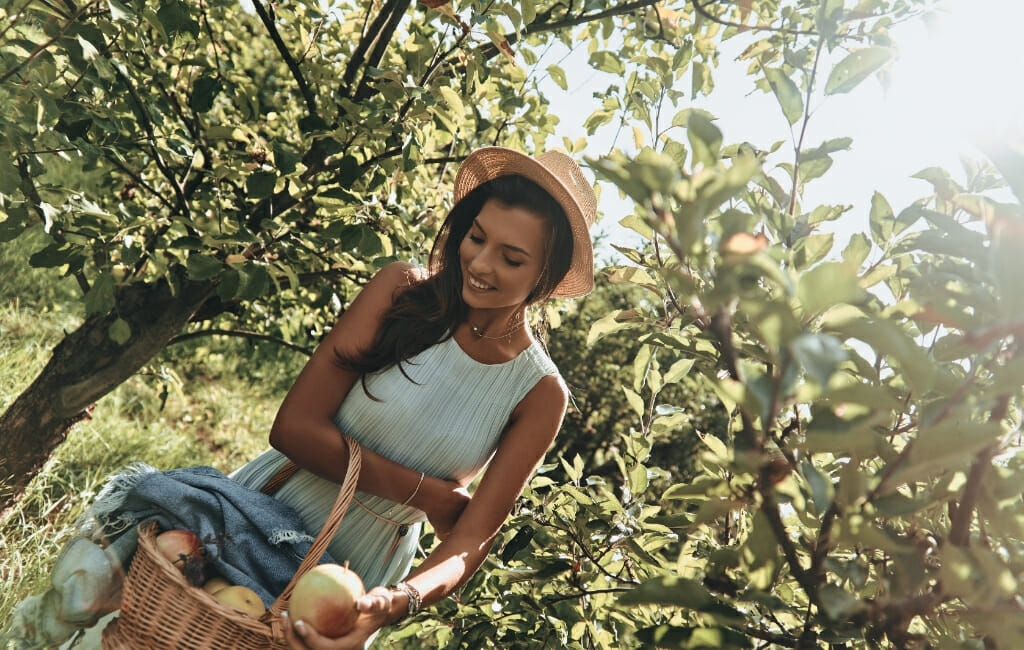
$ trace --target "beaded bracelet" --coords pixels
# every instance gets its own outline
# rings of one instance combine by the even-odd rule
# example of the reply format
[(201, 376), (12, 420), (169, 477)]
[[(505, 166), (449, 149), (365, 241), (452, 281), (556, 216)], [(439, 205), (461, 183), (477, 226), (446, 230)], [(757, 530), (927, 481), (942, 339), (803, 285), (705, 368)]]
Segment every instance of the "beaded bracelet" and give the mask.
[(406, 613), (401, 619), (414, 615), (421, 609), (422, 599), (420, 592), (414, 587), (406, 582), (402, 581), (388, 586), (389, 589), (403, 592), (408, 598), (408, 609)]

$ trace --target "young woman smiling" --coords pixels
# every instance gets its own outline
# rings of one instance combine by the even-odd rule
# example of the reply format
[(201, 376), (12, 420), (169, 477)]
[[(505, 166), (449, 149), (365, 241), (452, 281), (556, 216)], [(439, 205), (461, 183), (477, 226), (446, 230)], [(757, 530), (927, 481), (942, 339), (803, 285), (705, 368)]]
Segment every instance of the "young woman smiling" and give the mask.
[[(289, 462), (299, 468), (275, 495), (299, 511), (310, 531), (319, 531), (347, 467), (348, 452), (338, 430), (359, 441), (363, 457), (359, 491), (328, 551), (361, 575), (369, 591), (359, 602), (360, 615), (354, 630), (342, 638), (326, 638), (299, 620), (284, 625), (291, 647), (335, 650), (367, 647), (380, 629), (448, 596), (477, 570), (518, 497), (560, 428), (568, 393), (557, 369), (526, 326), (526, 307), (549, 299), (585, 295), (593, 286), (593, 256), (589, 233), (596, 211), (595, 194), (576, 163), (562, 152), (548, 152), (532, 157), (509, 149), (490, 147), (474, 151), (460, 167), (455, 182), (453, 207), (434, 242), (428, 270), (399, 262), (381, 269), (340, 317), (285, 397), (270, 433), (271, 449), (235, 473), (234, 479), (257, 489)], [(428, 519), (442, 542), (413, 569), (420, 525)], [(483, 476), (471, 498), (464, 488), (483, 471)]]

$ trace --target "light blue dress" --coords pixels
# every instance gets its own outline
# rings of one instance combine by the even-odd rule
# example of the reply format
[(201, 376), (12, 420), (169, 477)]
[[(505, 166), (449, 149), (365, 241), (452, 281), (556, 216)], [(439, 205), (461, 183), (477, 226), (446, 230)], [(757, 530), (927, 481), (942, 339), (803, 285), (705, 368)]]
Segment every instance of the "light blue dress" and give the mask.
[[(400, 464), (436, 477), (455, 480), (473, 476), (489, 461), (515, 407), (542, 378), (559, 372), (537, 341), (509, 362), (488, 365), (472, 359), (452, 337), (402, 363), (408, 379), (396, 366), (367, 376), (366, 386), (377, 401), (368, 397), (357, 381), (333, 418), (336, 425), (364, 446)], [(410, 571), (425, 513), (357, 490), (358, 503), (351, 504), (328, 551), (337, 562), (346, 562), (361, 576), (367, 589), (399, 581)], [(311, 534), (319, 531), (338, 494), (338, 485), (301, 469), (278, 490), (275, 497), (297, 509)], [(271, 449), (236, 471), (231, 477), (257, 490), (285, 464), (286, 457)], [(366, 508), (404, 525), (407, 529), (372, 515)]]

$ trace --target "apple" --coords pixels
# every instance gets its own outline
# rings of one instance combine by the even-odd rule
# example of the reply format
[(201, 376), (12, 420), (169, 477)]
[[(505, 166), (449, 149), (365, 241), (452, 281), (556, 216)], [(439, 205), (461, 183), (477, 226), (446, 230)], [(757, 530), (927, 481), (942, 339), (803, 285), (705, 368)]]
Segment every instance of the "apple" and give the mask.
[(241, 611), (253, 617), (260, 617), (266, 610), (266, 609), (260, 597), (252, 590), (247, 587), (240, 585), (231, 585), (218, 590), (212, 595), (216, 600), (233, 608)]
[(215, 594), (222, 589), (232, 586), (230, 582), (224, 578), (219, 576), (215, 576), (210, 578), (202, 585), (202, 589), (208, 593)]
[(364, 584), (358, 574), (344, 566), (336, 564), (322, 564), (311, 569), (298, 580), (290, 597), (289, 615), (293, 621), (302, 620), (322, 635), (333, 638), (342, 636), (352, 629), (358, 616), (357, 601), (365, 592)]
[(204, 549), (200, 539), (194, 532), (182, 529), (172, 529), (160, 533), (155, 540), (159, 553), (169, 561), (185, 576), (189, 583), (193, 586), (203, 584)]

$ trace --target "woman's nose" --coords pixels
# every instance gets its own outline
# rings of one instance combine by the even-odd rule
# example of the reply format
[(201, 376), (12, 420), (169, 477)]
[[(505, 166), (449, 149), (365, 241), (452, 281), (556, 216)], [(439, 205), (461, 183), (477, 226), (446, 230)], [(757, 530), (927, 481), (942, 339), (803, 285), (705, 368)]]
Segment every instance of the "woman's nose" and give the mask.
[(493, 267), (493, 263), (490, 259), (490, 254), (487, 250), (482, 250), (470, 260), (469, 268), (474, 274), (483, 275), (490, 271)]

